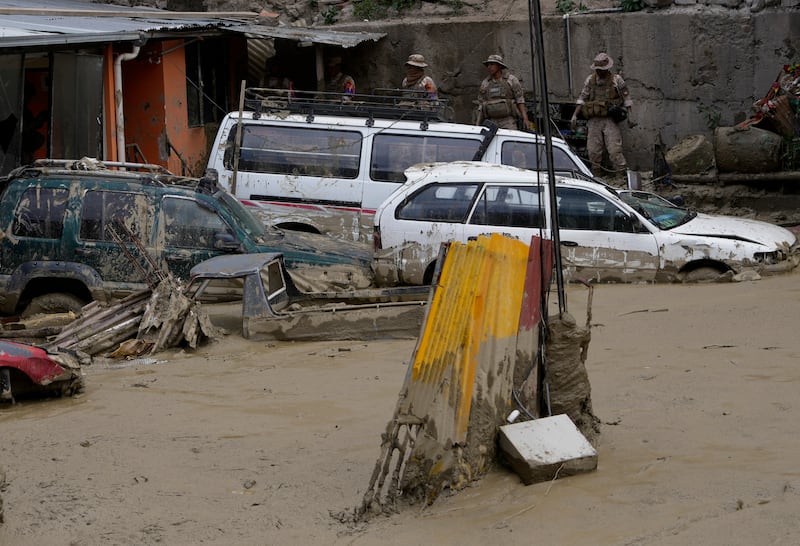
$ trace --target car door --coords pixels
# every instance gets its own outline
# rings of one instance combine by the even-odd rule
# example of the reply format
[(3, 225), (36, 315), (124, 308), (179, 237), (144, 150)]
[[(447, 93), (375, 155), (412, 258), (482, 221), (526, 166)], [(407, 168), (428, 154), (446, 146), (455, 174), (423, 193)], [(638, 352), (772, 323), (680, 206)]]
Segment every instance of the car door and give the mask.
[(566, 278), (611, 282), (654, 281), (659, 265), (659, 251), (656, 239), (629, 211), (611, 199), (595, 191), (583, 188), (559, 186), (556, 191), (562, 262)]
[(30, 262), (49, 261), (60, 261), (66, 259), (68, 252), (62, 239), (65, 231), (66, 216), (70, 194), (68, 183), (56, 183), (49, 187), (33, 181), (30, 186), (19, 192), (17, 200), (13, 196), (18, 193), (19, 187), (15, 187), (5, 198), (9, 203), (15, 201), (13, 213), (7, 216), (13, 219), (10, 226), (4, 226), (8, 235), (2, 238), (2, 265), (4, 272), (11, 274), (19, 267)]
[(78, 236), (74, 247), (75, 261), (88, 265), (98, 272), (109, 295), (116, 298), (121, 297), (141, 287), (153, 273), (148, 256), (142, 255), (140, 249), (145, 249), (149, 244), (153, 219), (152, 207), (147, 194), (133, 191), (90, 189), (85, 191), (82, 201)]
[(234, 241), (236, 234), (215, 208), (201, 201), (188, 196), (164, 196), (161, 201), (158, 223), (158, 240), (162, 250), (161, 254), (167, 269), (177, 278), (188, 279), (192, 267), (200, 262), (223, 253), (218, 246), (223, 240)]
[[(494, 153), (493, 162), (499, 163), (529, 170), (547, 170), (547, 160), (545, 143), (536, 141), (533, 137), (523, 138), (504, 136), (497, 136), (494, 145)], [(582, 174), (586, 176), (591, 176), (591, 172), (582, 160), (566, 146), (561, 143), (552, 142), (553, 168), (555, 172), (569, 172)]]
[(532, 185), (486, 184), (476, 199), (468, 220), (464, 225), (460, 239), (465, 241), (484, 234), (499, 233), (518, 239), (529, 245), (532, 236), (548, 237), (545, 214), (545, 186)]

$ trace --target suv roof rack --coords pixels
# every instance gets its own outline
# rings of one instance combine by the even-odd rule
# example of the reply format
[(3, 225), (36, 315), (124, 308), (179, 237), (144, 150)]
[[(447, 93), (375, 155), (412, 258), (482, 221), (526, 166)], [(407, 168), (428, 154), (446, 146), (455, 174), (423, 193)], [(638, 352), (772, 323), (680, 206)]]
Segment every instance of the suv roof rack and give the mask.
[(113, 169), (172, 175), (170, 171), (161, 165), (155, 164), (127, 162), (104, 161), (93, 158), (85, 157), (78, 160), (54, 159), (37, 159), (31, 164), (23, 167), (26, 168), (54, 168), (64, 170), (86, 171), (107, 170)]
[(61, 175), (94, 177), (101, 176), (108, 176), (110, 170), (115, 177), (148, 185), (176, 185), (190, 187), (203, 192), (212, 193), (215, 188), (214, 181), (203, 183), (199, 179), (174, 174), (162, 165), (145, 163), (105, 161), (85, 157), (78, 160), (56, 159), (38, 159), (29, 164), (17, 167), (2, 179), (6, 181), (16, 177), (28, 178), (51, 175)]
[(284, 89), (262, 88), (246, 88), (244, 102), (245, 108), (253, 111), (255, 120), (264, 112), (286, 112), (305, 114), (312, 122), (314, 115), (335, 115), (367, 118), (369, 126), (372, 119), (397, 119), (421, 121), (425, 124), (430, 121), (451, 121), (453, 116), (447, 100), (441, 98), (431, 99), (426, 92), (400, 89), (375, 89), (372, 94), (351, 94)]

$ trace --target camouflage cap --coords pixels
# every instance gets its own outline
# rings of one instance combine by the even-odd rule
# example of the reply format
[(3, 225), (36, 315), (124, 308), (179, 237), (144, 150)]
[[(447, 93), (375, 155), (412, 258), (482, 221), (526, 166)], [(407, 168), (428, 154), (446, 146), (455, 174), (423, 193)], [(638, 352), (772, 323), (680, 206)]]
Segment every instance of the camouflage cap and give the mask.
[(593, 70), (610, 70), (613, 66), (613, 59), (606, 53), (599, 53), (594, 59), (593, 64), (589, 67)]
[(492, 54), (483, 62), (484, 66), (492, 63), (497, 64), (504, 68), (508, 68), (504, 62), (502, 56), (498, 54)]
[(404, 65), (417, 67), (424, 68), (428, 66), (423, 55), (419, 54), (411, 54)]

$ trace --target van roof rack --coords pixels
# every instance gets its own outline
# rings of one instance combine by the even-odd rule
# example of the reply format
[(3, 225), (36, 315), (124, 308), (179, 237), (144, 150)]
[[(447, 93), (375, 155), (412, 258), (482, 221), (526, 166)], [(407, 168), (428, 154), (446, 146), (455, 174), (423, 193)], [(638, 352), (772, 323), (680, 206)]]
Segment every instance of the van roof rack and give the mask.
[(372, 119), (400, 119), (426, 122), (433, 121), (452, 121), (452, 111), (447, 100), (440, 98), (432, 99), (428, 97), (426, 92), (398, 89), (375, 89), (372, 94), (347, 94), (334, 92), (308, 91), (288, 89), (258, 88), (246, 88), (245, 93), (245, 108), (253, 111), (256, 119), (263, 113), (288, 111), (308, 116), (310, 122), (315, 115), (331, 115), (368, 118), (368, 125)]

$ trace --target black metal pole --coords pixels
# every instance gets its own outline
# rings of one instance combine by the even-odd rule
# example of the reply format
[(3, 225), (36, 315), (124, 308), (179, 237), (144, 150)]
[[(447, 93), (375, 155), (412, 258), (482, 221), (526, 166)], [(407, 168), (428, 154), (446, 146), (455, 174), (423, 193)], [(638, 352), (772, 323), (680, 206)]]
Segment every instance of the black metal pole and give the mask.
[(545, 142), (545, 151), (547, 159), (547, 165), (550, 207), (551, 213), (551, 237), (553, 246), (555, 271), (558, 297), (559, 315), (566, 311), (566, 306), (560, 246), (560, 239), (558, 219), (555, 176), (553, 164), (552, 138), (549, 120), (549, 104), (545, 65), (541, 12), (539, 0), (529, 0), (529, 18), (533, 19), (534, 34), (536, 46), (536, 64), (538, 68), (538, 79), (541, 92), (540, 97), (541, 111), (544, 118), (542, 125)]

